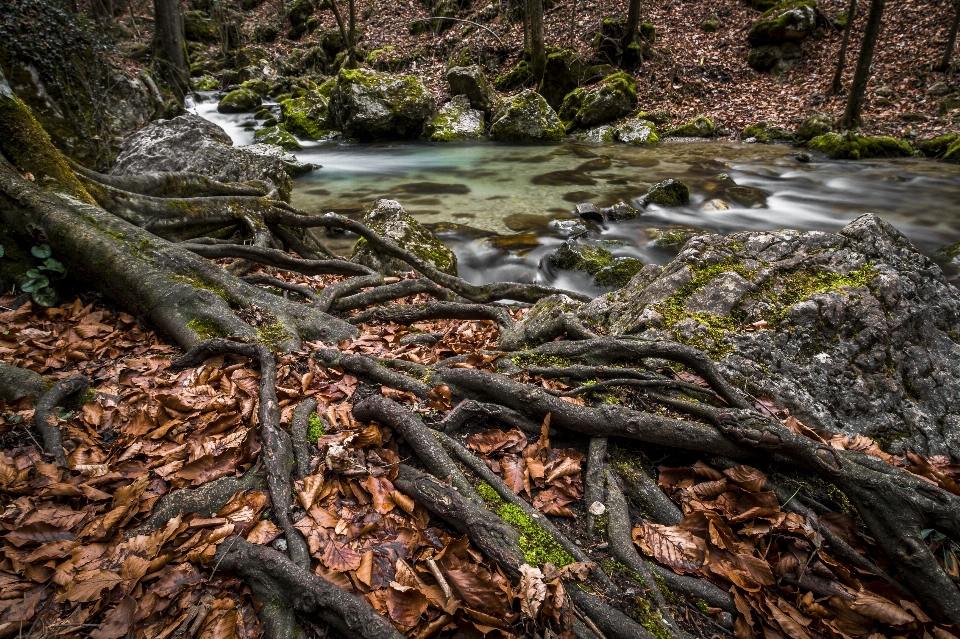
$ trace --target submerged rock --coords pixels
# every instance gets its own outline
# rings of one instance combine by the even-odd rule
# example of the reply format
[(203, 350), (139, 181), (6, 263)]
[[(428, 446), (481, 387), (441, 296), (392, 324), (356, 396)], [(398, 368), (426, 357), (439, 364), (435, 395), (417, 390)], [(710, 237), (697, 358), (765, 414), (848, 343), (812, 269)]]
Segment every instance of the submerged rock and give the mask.
[(301, 150), (303, 148), (296, 139), (289, 133), (275, 126), (266, 128), (257, 130), (254, 134), (254, 140), (259, 143), (274, 145), (289, 151)]
[(218, 105), (218, 111), (222, 113), (237, 113), (252, 112), (256, 110), (262, 103), (260, 96), (252, 90), (247, 88), (240, 88), (230, 92), (222, 98)]
[(330, 98), (329, 107), (331, 116), (339, 129), (346, 135), (365, 141), (382, 140), (411, 139), (419, 137), (427, 120), (433, 113), (435, 105), (433, 96), (427, 87), (416, 77), (379, 73), (368, 69), (340, 70)]
[(606, 249), (599, 245), (581, 244), (569, 239), (550, 255), (549, 260), (551, 265), (555, 268), (563, 270), (575, 270), (594, 276), (594, 284), (603, 287), (620, 287), (626, 284), (643, 266), (642, 262), (636, 258), (626, 257), (615, 257)]
[(689, 189), (685, 184), (678, 180), (672, 178), (656, 184), (649, 189), (645, 195), (640, 198), (641, 204), (645, 206), (653, 204), (663, 207), (679, 206), (688, 204), (690, 200), (690, 194)]
[(528, 141), (561, 141), (564, 135), (564, 129), (557, 115), (542, 97), (532, 90), (525, 90), (516, 95), (499, 99), (494, 109), (490, 131), (491, 139), (499, 141), (521, 142)]
[(559, 115), (567, 130), (578, 128), (587, 128), (615, 120), (626, 115), (635, 109), (637, 98), (637, 87), (635, 78), (628, 73), (620, 72), (607, 77), (593, 88), (588, 89), (576, 88), (565, 97)]
[(949, 454), (960, 461), (960, 320), (960, 292), (947, 282), (938, 266), (917, 252), (908, 239), (876, 216), (867, 213), (837, 233), (787, 231), (738, 233), (729, 236), (701, 235), (690, 239), (680, 254), (662, 270), (648, 266), (623, 290), (594, 300), (579, 311), (581, 319), (598, 323), (614, 334), (640, 334), (647, 338), (680, 341), (708, 351), (734, 383), (757, 396), (768, 396), (813, 429), (871, 436), (891, 453)]
[(478, 65), (473, 65), (468, 67), (454, 67), (449, 69), (446, 76), (452, 96), (465, 95), (473, 108), (488, 113), (492, 110), (496, 99), (495, 94), (486, 76)]
[[(457, 275), (457, 259), (455, 254), (433, 233), (409, 215), (397, 201), (384, 199), (376, 201), (364, 218), (362, 222), (383, 238), (392, 240), (400, 246), (435, 266), (439, 270), (452, 275)], [(351, 260), (379, 271), (385, 274), (394, 275), (412, 270), (411, 266), (399, 260), (384, 255), (361, 238), (356, 244), (350, 257)]]
[(912, 155), (913, 149), (907, 142), (887, 136), (870, 137), (860, 136), (848, 130), (846, 134), (829, 133), (816, 137), (808, 142), (808, 146), (811, 150), (820, 152), (832, 159), (853, 159), (906, 157)]
[(288, 201), (293, 182), (280, 158), (251, 151), (246, 147), (234, 147), (231, 139), (222, 128), (195, 114), (185, 114), (172, 119), (154, 121), (124, 140), (111, 175), (133, 175), (156, 172), (192, 171), (222, 182), (238, 182), (259, 181), (269, 189), (275, 189), (281, 199)]
[(427, 123), (424, 129), (424, 137), (431, 141), (458, 141), (477, 140), (483, 138), (484, 132), (484, 115), (482, 111), (471, 108), (471, 103), (466, 95), (456, 95)]

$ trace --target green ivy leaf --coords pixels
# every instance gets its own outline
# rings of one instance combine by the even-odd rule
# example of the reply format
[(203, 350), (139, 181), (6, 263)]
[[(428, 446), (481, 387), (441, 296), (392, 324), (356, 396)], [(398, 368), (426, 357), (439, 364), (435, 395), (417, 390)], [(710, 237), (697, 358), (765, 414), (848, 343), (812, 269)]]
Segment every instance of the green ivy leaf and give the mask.
[(55, 272), (63, 274), (66, 272), (64, 265), (57, 260), (53, 258), (47, 258), (44, 262), (42, 266), (39, 267), (40, 270), (46, 270)]
[(36, 257), (40, 259), (50, 258), (52, 251), (48, 244), (40, 244), (42, 245), (31, 247), (31, 254)]
[(31, 296), (35, 302), (45, 307), (50, 307), (54, 305), (56, 301), (56, 292), (51, 288), (45, 287), (33, 292)]
[(38, 277), (33, 277), (23, 284), (20, 288), (25, 292), (36, 292), (43, 288), (48, 287), (50, 283), (48, 278), (46, 276), (38, 274)]

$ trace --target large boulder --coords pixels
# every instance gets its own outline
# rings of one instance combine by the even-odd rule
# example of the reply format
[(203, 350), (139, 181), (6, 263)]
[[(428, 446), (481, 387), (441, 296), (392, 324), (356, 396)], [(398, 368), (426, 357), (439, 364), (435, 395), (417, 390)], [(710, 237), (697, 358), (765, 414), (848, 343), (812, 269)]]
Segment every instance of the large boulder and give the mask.
[(699, 115), (691, 120), (677, 127), (671, 129), (667, 131), (666, 135), (673, 137), (710, 137), (714, 135), (716, 131), (713, 123), (707, 116)]
[(465, 95), (473, 108), (488, 113), (492, 110), (496, 97), (494, 92), (486, 76), (480, 67), (476, 65), (465, 67), (453, 67), (448, 71), (446, 76), (452, 96)]
[(499, 141), (521, 142), (528, 141), (561, 141), (564, 135), (564, 128), (555, 112), (539, 94), (531, 90), (525, 90), (516, 95), (499, 99), (495, 106), (490, 131), (491, 139)]
[(275, 190), (278, 197), (288, 202), (293, 182), (280, 157), (257, 152), (250, 147), (234, 147), (231, 139), (222, 128), (197, 115), (189, 113), (172, 119), (154, 121), (124, 140), (111, 175), (133, 175), (156, 172), (192, 171), (222, 182), (242, 182), (257, 181), (263, 183), (268, 190)]
[(256, 92), (249, 88), (241, 87), (226, 94), (219, 103), (217, 108), (220, 113), (237, 113), (252, 112), (256, 110), (262, 103), (261, 97)]
[(781, 45), (768, 44), (762, 45), (750, 51), (747, 61), (749, 66), (759, 72), (768, 72), (774, 76), (779, 76), (790, 70), (798, 59), (802, 58), (802, 50), (798, 44), (791, 42), (786, 42)]
[(482, 111), (472, 108), (469, 99), (464, 95), (458, 95), (441, 108), (437, 115), (428, 122), (424, 130), (424, 137), (429, 140), (437, 142), (454, 141), (465, 141), (482, 139), (484, 134), (484, 115)]
[(602, 287), (611, 287), (618, 288), (624, 286), (644, 266), (640, 260), (630, 257), (614, 257), (611, 252), (602, 246), (593, 244), (583, 244), (573, 240), (568, 240), (559, 246), (549, 257), (549, 261), (552, 267), (562, 270), (576, 270), (594, 276), (593, 280), (595, 285)]
[(560, 109), (566, 96), (575, 89), (589, 82), (613, 73), (612, 67), (606, 66), (596, 66), (587, 61), (575, 51), (568, 49), (551, 53), (547, 56), (543, 79), (538, 90), (550, 106), (556, 110)]
[(887, 136), (870, 137), (858, 135), (851, 131), (842, 134), (836, 133), (827, 133), (812, 139), (808, 142), (808, 146), (811, 150), (819, 152), (832, 159), (855, 159), (909, 157), (914, 151), (908, 142)]
[(637, 118), (631, 118), (620, 123), (613, 128), (613, 138), (620, 142), (636, 146), (644, 146), (649, 147), (656, 146), (659, 142), (659, 137), (656, 130), (656, 125), (650, 121)]
[(329, 112), (327, 99), (317, 90), (306, 91), (303, 96), (284, 100), (280, 103), (282, 128), (288, 132), (299, 137), (314, 140), (318, 140), (330, 132)]
[(434, 96), (421, 80), (412, 76), (399, 76), (365, 69), (345, 70), (339, 72), (336, 83), (331, 94), (329, 108), (332, 119), (344, 134), (364, 141), (410, 139), (419, 137), (428, 118), (433, 114), (435, 107)]
[(679, 341), (708, 351), (735, 384), (758, 397), (771, 397), (779, 408), (787, 408), (806, 425), (821, 430), (874, 437), (889, 452), (915, 451), (921, 454), (948, 454), (960, 461), (960, 292), (946, 280), (939, 267), (917, 251), (906, 237), (873, 214), (865, 214), (837, 233), (788, 231), (736, 233), (730, 236), (702, 235), (691, 238), (674, 260), (664, 268), (647, 266), (621, 291), (593, 301), (578, 312), (582, 319), (596, 322), (614, 334), (639, 334), (646, 338)]
[(628, 114), (636, 108), (637, 100), (637, 86), (635, 78), (631, 74), (620, 72), (609, 76), (591, 89), (576, 88), (565, 97), (559, 116), (567, 129), (580, 128), (587, 128), (616, 120)]
[[(380, 236), (390, 240), (424, 260), (432, 264), (441, 271), (453, 275), (457, 275), (457, 259), (455, 254), (434, 234), (409, 215), (397, 201), (382, 199), (375, 202), (362, 221)], [(392, 275), (409, 271), (413, 268), (404, 262), (384, 255), (361, 238), (356, 244), (351, 255), (350, 259), (385, 274)]]
[(764, 12), (762, 20), (754, 24), (748, 33), (748, 40), (752, 46), (769, 45), (781, 45), (787, 42), (800, 43), (814, 32), (816, 25), (817, 0), (787, 0)]

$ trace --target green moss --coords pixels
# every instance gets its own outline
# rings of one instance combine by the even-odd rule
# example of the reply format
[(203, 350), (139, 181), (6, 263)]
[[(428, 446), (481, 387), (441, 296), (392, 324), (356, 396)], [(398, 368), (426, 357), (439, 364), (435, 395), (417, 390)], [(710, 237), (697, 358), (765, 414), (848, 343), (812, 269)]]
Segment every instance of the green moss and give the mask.
[(196, 334), (199, 339), (204, 340), (214, 338), (225, 338), (230, 337), (229, 332), (224, 329), (219, 323), (212, 319), (208, 318), (196, 318), (188, 321), (187, 326)]
[(622, 287), (628, 283), (632, 277), (642, 269), (644, 265), (639, 259), (628, 257), (620, 257), (613, 260), (611, 264), (599, 270), (596, 274), (594, 280), (597, 285), (605, 287)]
[(497, 509), (496, 514), (520, 532), (519, 546), (526, 562), (533, 566), (540, 567), (550, 562), (559, 568), (574, 563), (574, 558), (565, 551), (559, 543), (536, 522), (519, 507), (512, 504), (504, 504)]
[(497, 76), (494, 81), (494, 85), (498, 90), (507, 91), (520, 87), (533, 79), (532, 69), (526, 60), (522, 60), (509, 71)]
[(960, 138), (951, 144), (945, 152), (942, 158), (943, 160), (954, 163), (960, 163)]
[(752, 26), (747, 36), (749, 42), (754, 46), (768, 44), (781, 44), (785, 42), (798, 42), (804, 39), (812, 33), (815, 26), (817, 4), (816, 0), (787, 0), (767, 10), (763, 15), (763, 19)]
[(602, 514), (595, 517), (594, 524), (593, 533), (598, 536), (602, 537), (606, 537), (609, 523), (609, 515), (607, 511)]
[(952, 144), (960, 138), (957, 133), (948, 133), (929, 140), (922, 141), (917, 145), (919, 150), (925, 155), (929, 157), (937, 157), (946, 153)]
[(908, 143), (888, 136), (868, 137), (858, 135), (850, 130), (844, 134), (832, 133), (827, 133), (811, 139), (808, 144), (810, 149), (824, 154), (831, 159), (851, 159), (908, 157), (914, 152)]
[(262, 104), (260, 96), (255, 92), (247, 88), (239, 88), (229, 93), (222, 99), (218, 105), (218, 111), (225, 113), (240, 113), (253, 111)]
[(613, 261), (613, 255), (606, 249), (600, 246), (583, 245), (566, 242), (560, 246), (551, 258), (551, 263), (557, 268), (567, 270), (576, 270), (595, 275), (604, 268), (611, 265)]
[(478, 494), (487, 504), (490, 508), (498, 508), (504, 503), (501, 497), (489, 483), (485, 482), (481, 482), (476, 488)]
[(302, 146), (290, 133), (275, 126), (257, 130), (254, 134), (254, 140), (259, 143), (263, 143), (278, 146), (288, 151), (294, 151), (301, 150)]
[(273, 351), (277, 351), (282, 349), (284, 343), (293, 338), (293, 337), (279, 321), (274, 322), (256, 327), (257, 341)]
[(520, 367), (536, 366), (537, 367), (554, 367), (558, 368), (567, 367), (573, 365), (574, 361), (561, 357), (544, 355), (537, 353), (521, 353), (512, 357), (511, 361), (515, 364)]
[(715, 131), (715, 127), (712, 121), (704, 115), (699, 115), (692, 120), (686, 123), (668, 131), (666, 135), (676, 137), (709, 137), (714, 135)]
[(700, 611), (706, 614), (709, 610), (709, 604), (702, 600), (698, 600), (693, 603)]
[(688, 204), (690, 200), (690, 193), (689, 189), (685, 184), (678, 180), (672, 178), (656, 184), (641, 198), (641, 202), (646, 206), (652, 204), (664, 207), (680, 206)]
[(672, 635), (664, 623), (661, 614), (651, 605), (650, 601), (643, 597), (636, 597), (635, 601), (634, 618), (657, 639), (671, 639)]
[(803, 141), (807, 141), (830, 132), (832, 129), (832, 121), (827, 116), (820, 114), (815, 114), (806, 118), (797, 129), (795, 136), (797, 140)]
[(763, 121), (747, 126), (742, 132), (741, 137), (744, 139), (754, 138), (757, 142), (764, 143), (768, 143), (780, 141), (789, 142), (794, 140), (793, 134), (789, 131), (782, 128), (776, 127), (774, 123), (770, 121)]
[(203, 75), (203, 76), (193, 79), (192, 82), (194, 89), (198, 91), (213, 91), (217, 89), (218, 85), (218, 80), (210, 75)]
[(222, 298), (225, 301), (229, 302), (229, 299), (225, 291), (216, 287), (207, 284), (197, 279), (179, 275), (172, 275), (168, 277), (172, 280), (210, 291)]
[(308, 422), (308, 430), (306, 436), (307, 441), (315, 445), (317, 444), (320, 437), (326, 434), (323, 422), (318, 413), (315, 411), (309, 415)]

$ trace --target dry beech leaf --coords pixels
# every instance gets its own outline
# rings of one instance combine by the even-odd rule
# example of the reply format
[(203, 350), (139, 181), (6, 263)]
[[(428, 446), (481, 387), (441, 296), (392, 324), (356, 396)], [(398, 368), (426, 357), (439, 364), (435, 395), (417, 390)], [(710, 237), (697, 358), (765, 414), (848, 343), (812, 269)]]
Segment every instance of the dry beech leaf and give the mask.
[(547, 594), (547, 590), (542, 571), (528, 564), (524, 564), (520, 566), (521, 580), (519, 587), (519, 592), (521, 611), (529, 618), (536, 619)]
[(326, 544), (321, 559), (325, 565), (332, 570), (340, 572), (344, 572), (357, 569), (360, 565), (361, 559), (359, 554), (347, 545), (335, 541), (331, 541)]
[(914, 616), (895, 603), (869, 591), (861, 590), (857, 595), (857, 599), (849, 604), (851, 608), (862, 615), (894, 626), (906, 624), (915, 620)]
[(688, 531), (675, 527), (660, 525), (645, 520), (639, 527), (633, 529), (633, 539), (643, 552), (657, 561), (681, 573), (697, 574), (704, 560), (705, 542)]

